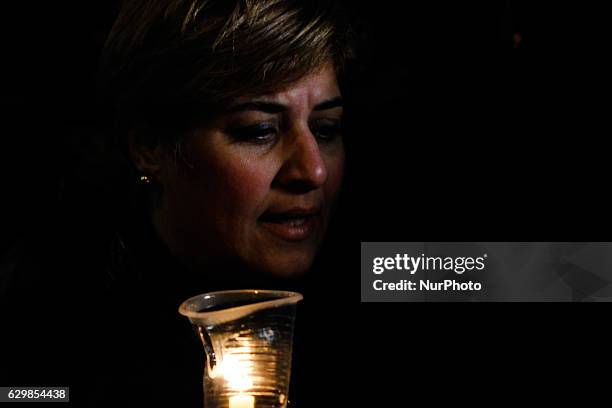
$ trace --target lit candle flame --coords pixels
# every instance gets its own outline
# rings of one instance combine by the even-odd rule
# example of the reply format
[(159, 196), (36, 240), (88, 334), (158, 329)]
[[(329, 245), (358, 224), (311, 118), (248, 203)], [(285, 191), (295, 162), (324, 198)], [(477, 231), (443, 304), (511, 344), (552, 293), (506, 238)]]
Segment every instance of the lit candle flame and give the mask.
[(222, 362), (219, 366), (217, 375), (221, 376), (227, 381), (230, 388), (235, 391), (242, 392), (252, 387), (253, 383), (249, 374), (251, 370), (252, 362), (241, 359), (239, 355), (230, 354), (225, 356)]
[(250, 376), (252, 362), (245, 361), (246, 355), (243, 359), (240, 355), (234, 354), (226, 354), (221, 362), (217, 367), (216, 376), (222, 377), (227, 382), (230, 389), (240, 394), (229, 397), (229, 408), (255, 408), (255, 397), (244, 392), (252, 388), (253, 382)]

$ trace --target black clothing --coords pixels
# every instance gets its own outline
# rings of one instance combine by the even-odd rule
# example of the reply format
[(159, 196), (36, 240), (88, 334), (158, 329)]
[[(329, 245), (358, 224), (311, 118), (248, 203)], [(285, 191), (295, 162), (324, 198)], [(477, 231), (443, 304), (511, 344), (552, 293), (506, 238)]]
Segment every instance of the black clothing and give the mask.
[(2, 384), (35, 386), (68, 385), (71, 389), (71, 406), (107, 407), (125, 403), (129, 406), (162, 405), (177, 407), (202, 407), (202, 369), (203, 351), (186, 318), (177, 313), (179, 303), (189, 297), (208, 290), (205, 279), (193, 275), (180, 265), (157, 238), (152, 227), (143, 217), (136, 215), (120, 229), (105, 225), (109, 220), (97, 219), (95, 213), (76, 212), (60, 218), (45, 227), (40, 227), (37, 235), (15, 246), (3, 264), (2, 315), (4, 341), (8, 343), (2, 350)]

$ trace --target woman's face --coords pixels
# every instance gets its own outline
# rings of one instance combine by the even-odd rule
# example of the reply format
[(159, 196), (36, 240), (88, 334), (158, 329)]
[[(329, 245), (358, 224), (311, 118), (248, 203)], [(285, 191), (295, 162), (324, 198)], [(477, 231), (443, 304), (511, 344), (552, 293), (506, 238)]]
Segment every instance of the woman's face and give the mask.
[(308, 269), (323, 238), (329, 221), (331, 208), (339, 192), (343, 173), (344, 151), (341, 133), (342, 101), (334, 70), (331, 65), (327, 65), (278, 92), (254, 97), (237, 98), (220, 114), (188, 136), (183, 147), (184, 162), (172, 170), (163, 171), (160, 177), (163, 191), (162, 206), (153, 217), (162, 237), (177, 254), (196, 264), (202, 264), (211, 259), (237, 261), (246, 267), (284, 276), (300, 273)]

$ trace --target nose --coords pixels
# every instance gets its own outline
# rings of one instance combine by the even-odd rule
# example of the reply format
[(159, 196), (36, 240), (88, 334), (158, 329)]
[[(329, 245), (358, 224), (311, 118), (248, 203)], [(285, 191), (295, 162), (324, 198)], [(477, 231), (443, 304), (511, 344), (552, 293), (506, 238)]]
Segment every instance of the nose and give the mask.
[(289, 141), (284, 149), (285, 153), (283, 163), (277, 175), (276, 180), (277, 185), (286, 190), (295, 193), (305, 193), (309, 191), (317, 189), (324, 185), (328, 176), (326, 165), (319, 144), (309, 128), (305, 127), (295, 130), (288, 138)]

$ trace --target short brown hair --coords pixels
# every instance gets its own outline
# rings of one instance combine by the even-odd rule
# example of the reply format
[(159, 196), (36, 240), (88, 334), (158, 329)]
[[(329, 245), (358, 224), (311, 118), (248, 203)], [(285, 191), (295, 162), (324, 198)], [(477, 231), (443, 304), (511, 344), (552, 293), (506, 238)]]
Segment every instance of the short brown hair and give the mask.
[(162, 126), (174, 123), (188, 123), (195, 117), (239, 95), (253, 95), (276, 90), (302, 77), (327, 61), (332, 61), (339, 76), (354, 53), (350, 26), (336, 3), (317, 0), (125, 0), (106, 43), (99, 67), (99, 77), (106, 103), (110, 101), (123, 125), (139, 121)]

